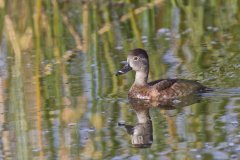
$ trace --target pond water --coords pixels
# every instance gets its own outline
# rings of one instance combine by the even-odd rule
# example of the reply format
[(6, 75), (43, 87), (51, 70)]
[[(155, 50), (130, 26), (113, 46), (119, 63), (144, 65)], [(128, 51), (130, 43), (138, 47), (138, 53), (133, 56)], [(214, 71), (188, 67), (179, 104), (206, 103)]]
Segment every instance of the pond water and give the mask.
[[(215, 0), (210, 1), (166, 0), (111, 0), (88, 1), (62, 0), (37, 0), (33, 1), (21, 0), (12, 2), (0, 0), (0, 133), (0, 155), (1, 159), (108, 159), (116, 160), (127, 159), (133, 160), (144, 159), (159, 159), (163, 160), (178, 159), (202, 159), (206, 160), (219, 159), (225, 160), (232, 159), (240, 159), (240, 30), (240, 0), (221, 1)], [(180, 78), (197, 80), (204, 85), (215, 89), (215, 91), (195, 96), (173, 101), (169, 104), (128, 99), (127, 94), (134, 80), (134, 71), (119, 77), (115, 76), (116, 71), (122, 67), (121, 61), (125, 61), (130, 49), (143, 48), (149, 52), (150, 66), (149, 81), (161, 78)]]

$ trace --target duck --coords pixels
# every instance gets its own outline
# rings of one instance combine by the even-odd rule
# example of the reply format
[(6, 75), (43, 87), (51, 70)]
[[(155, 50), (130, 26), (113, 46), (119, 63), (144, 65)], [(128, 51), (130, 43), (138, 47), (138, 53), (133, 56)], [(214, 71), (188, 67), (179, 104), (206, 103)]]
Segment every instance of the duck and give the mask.
[(200, 83), (195, 80), (179, 79), (161, 79), (149, 82), (148, 83), (149, 69), (149, 59), (148, 54), (146, 50), (140, 48), (136, 48), (136, 49), (131, 50), (127, 57), (127, 61), (124, 61), (124, 67), (116, 72), (116, 76), (122, 75), (132, 70), (135, 71), (135, 79), (128, 93), (128, 97), (131, 98), (143, 99), (148, 100), (155, 100), (159, 101), (179, 98), (188, 96), (192, 94), (196, 94), (208, 91), (211, 88), (206, 87)]

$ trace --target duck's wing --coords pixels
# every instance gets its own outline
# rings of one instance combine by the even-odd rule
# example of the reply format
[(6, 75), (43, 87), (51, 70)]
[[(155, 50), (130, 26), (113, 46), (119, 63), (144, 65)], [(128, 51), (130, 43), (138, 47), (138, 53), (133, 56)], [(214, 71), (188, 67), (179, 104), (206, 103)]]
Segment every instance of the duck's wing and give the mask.
[(175, 95), (186, 95), (195, 92), (202, 92), (211, 91), (210, 89), (206, 87), (194, 80), (176, 79), (162, 79), (164, 80), (154, 81), (150, 83), (149, 84), (153, 87), (159, 91), (163, 91), (164, 90), (170, 93), (168, 93), (169, 95), (172, 91), (174, 94)]
[(172, 87), (177, 81), (176, 79), (160, 79), (162, 80), (158, 80), (150, 82), (149, 85), (152, 86), (159, 91), (167, 89)]

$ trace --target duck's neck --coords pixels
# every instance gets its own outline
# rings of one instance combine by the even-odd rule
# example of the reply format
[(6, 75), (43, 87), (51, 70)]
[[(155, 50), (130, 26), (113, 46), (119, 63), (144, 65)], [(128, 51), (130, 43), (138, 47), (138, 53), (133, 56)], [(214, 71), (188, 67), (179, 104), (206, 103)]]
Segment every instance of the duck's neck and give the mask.
[(137, 85), (143, 86), (147, 84), (148, 76), (148, 72), (150, 71), (147, 70), (145, 71), (136, 71), (134, 84)]

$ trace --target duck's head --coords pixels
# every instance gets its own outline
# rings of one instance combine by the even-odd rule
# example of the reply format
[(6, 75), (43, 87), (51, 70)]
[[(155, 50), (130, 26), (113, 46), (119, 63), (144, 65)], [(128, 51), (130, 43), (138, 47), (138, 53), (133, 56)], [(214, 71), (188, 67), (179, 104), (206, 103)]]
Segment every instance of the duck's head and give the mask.
[(133, 70), (137, 72), (145, 72), (147, 73), (149, 69), (148, 55), (146, 51), (143, 49), (138, 48), (131, 51), (130, 52), (127, 58), (127, 61), (124, 61), (124, 66), (121, 70), (117, 71), (116, 76), (121, 75), (126, 73), (131, 70)]

